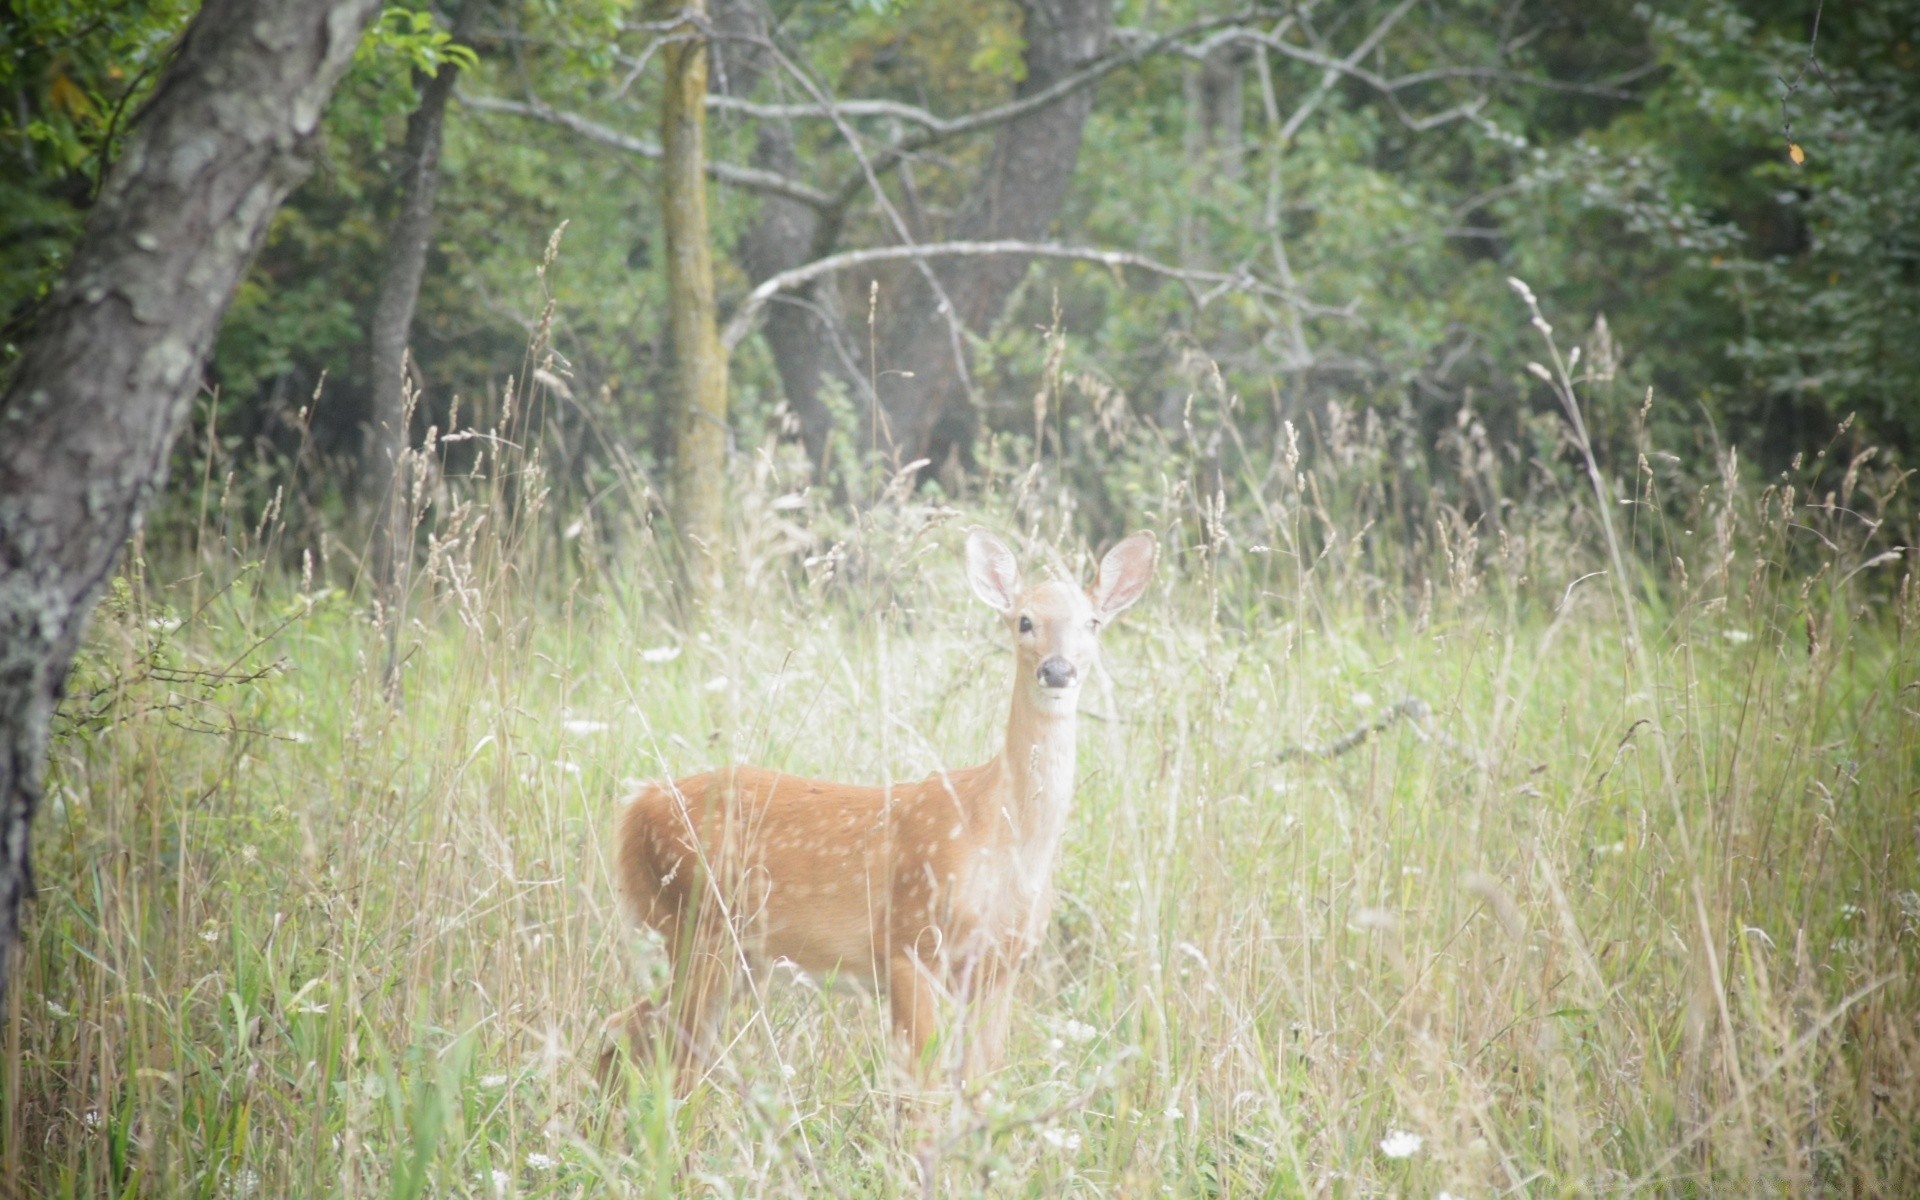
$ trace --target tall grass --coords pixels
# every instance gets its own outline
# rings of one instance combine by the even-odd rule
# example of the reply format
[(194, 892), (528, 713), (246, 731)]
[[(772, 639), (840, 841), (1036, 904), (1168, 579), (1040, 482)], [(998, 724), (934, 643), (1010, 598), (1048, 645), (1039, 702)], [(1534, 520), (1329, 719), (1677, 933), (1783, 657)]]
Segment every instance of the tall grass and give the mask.
[[(646, 1074), (602, 1092), (590, 1079), (603, 1025), (659, 967), (617, 908), (606, 854), (612, 816), (630, 781), (741, 760), (859, 782), (913, 777), (991, 754), (1007, 701), (1007, 652), (957, 569), (958, 528), (976, 518), (1024, 533), (1036, 570), (1085, 570), (1081, 506), (1029, 444), (1000, 445), (971, 493), (947, 496), (897, 487), (847, 510), (774, 444), (740, 456), (733, 478), (727, 588), (707, 613), (677, 609), (643, 471), (626, 461), (614, 494), (556, 500), (513, 392), (475, 427), (434, 436), (411, 477), (422, 562), (401, 597), (355, 592), (351, 546), (284, 505), (245, 514), (207, 461), (195, 535), (165, 553), (136, 548), (97, 618), (66, 709), (37, 833), (39, 892), (8, 1009), (0, 1095), (0, 1192), (34, 1196), (1006, 1195), (1914, 1195), (1920, 1192), (1920, 823), (1920, 681), (1910, 539), (1882, 520), (1902, 478), (1813, 459), (1782, 480), (1681, 477), (1651, 445), (1597, 495), (1548, 448), (1534, 496), (1510, 499), (1462, 415), (1457, 506), (1413, 510), (1390, 483), (1391, 431), (1337, 407), (1251, 447), (1224, 396), (1173, 433), (1114, 427), (1113, 494), (1170, 547), (1154, 592), (1113, 634), (1082, 725), (1082, 772), (1051, 935), (1021, 986), (1009, 1067), (969, 1102), (900, 1095), (875, 1001), (777, 977), (734, 1012), (733, 1038), (707, 1083), (682, 1105)], [(1417, 713), (1336, 756), (1314, 751), (1408, 697)], [(1612, 505), (1622, 574), (1603, 540), (1596, 502)], [(479, 452), (450, 472), (448, 444)]]

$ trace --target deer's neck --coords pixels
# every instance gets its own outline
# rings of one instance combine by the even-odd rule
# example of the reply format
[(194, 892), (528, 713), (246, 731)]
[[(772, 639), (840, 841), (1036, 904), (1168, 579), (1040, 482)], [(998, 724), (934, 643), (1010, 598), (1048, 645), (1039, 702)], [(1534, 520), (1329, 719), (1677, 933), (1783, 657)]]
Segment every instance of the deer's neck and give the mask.
[(1076, 765), (1076, 717), (1072, 712), (1058, 713), (1041, 711), (1024, 679), (1016, 681), (1002, 757), (1005, 787), (1002, 799), (1003, 813), (997, 814), (1004, 833), (1010, 836), (1024, 872), (1040, 881), (1050, 876), (1072, 800)]

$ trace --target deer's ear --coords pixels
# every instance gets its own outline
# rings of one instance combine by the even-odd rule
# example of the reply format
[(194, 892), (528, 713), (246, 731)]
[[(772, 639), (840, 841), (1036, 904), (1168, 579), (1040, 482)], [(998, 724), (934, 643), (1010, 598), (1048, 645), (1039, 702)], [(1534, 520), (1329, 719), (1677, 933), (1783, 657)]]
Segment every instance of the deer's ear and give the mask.
[(1127, 537), (1110, 549), (1101, 561), (1097, 578), (1090, 597), (1096, 616), (1103, 624), (1110, 621), (1137, 601), (1144, 592), (1157, 557), (1157, 542), (1151, 531), (1142, 531)]
[(969, 581), (978, 598), (1003, 615), (1011, 614), (1018, 591), (1017, 566), (1012, 552), (997, 537), (977, 526), (969, 532), (966, 543), (966, 566)]

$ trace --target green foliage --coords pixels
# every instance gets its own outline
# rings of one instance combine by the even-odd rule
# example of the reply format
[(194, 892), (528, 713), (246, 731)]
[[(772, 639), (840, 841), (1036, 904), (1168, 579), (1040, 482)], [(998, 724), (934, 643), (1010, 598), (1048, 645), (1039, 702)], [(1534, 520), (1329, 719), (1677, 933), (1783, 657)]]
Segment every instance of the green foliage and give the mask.
[(410, 64), (414, 71), (431, 75), (446, 64), (460, 69), (471, 69), (479, 63), (471, 47), (454, 43), (450, 32), (438, 26), (429, 11), (396, 7), (388, 7), (368, 30), (356, 51), (356, 62), (368, 65), (386, 56)]
[(154, 0), (105, 6), (76, 0), (13, 0), (0, 20), (0, 164), (0, 285), (0, 369), (14, 357), (22, 324), (59, 274), (105, 168), (158, 75), (176, 35), (193, 9), (192, 0)]

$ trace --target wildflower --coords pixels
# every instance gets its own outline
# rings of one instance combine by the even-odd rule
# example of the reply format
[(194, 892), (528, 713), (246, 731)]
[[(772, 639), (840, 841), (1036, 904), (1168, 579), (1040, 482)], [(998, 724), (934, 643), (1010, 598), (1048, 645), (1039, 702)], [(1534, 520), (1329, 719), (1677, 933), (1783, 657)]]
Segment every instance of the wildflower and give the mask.
[(681, 655), (681, 648), (673, 645), (664, 645), (643, 650), (641, 654), (642, 661), (651, 664), (660, 664), (672, 661)]
[(1097, 1036), (1097, 1031), (1093, 1026), (1070, 1018), (1062, 1027), (1062, 1032), (1066, 1039), (1079, 1043), (1086, 1043)]
[(1169, 1105), (1165, 1110), (1164, 1115), (1167, 1120), (1176, 1122), (1183, 1119), (1184, 1114), (1180, 1108), (1176, 1105)]
[(703, 687), (706, 692), (715, 693), (725, 691), (730, 685), (730, 681), (726, 675), (718, 675), (706, 681)]
[(491, 1185), (496, 1195), (505, 1195), (511, 1181), (509, 1176), (506, 1172), (496, 1168), (489, 1171)]
[(52, 1016), (58, 1019), (65, 1019), (72, 1016), (71, 1012), (49, 998), (45, 1003), (47, 1009)]
[(1389, 1158), (1398, 1159), (1408, 1158), (1419, 1151), (1424, 1143), (1424, 1139), (1419, 1135), (1407, 1131), (1389, 1130), (1385, 1138), (1380, 1141), (1379, 1146), (1380, 1151)]
[(1390, 932), (1399, 929), (1399, 920), (1395, 914), (1385, 909), (1369, 907), (1362, 907), (1354, 913), (1353, 923), (1356, 928), (1364, 930), (1377, 930)]
[(552, 1170), (557, 1164), (557, 1160), (547, 1154), (535, 1151), (527, 1154), (525, 1160), (526, 1166), (530, 1169), (536, 1171), (545, 1171)]
[(510, 1078), (507, 1074), (490, 1074), (482, 1077), (479, 1082), (480, 1086), (485, 1089), (497, 1089), (506, 1086)]
[(566, 733), (578, 736), (590, 735), (606, 731), (609, 727), (608, 723), (603, 721), (584, 719), (570, 719), (563, 721), (562, 726)]
[(1041, 1138), (1051, 1146), (1070, 1151), (1077, 1150), (1081, 1143), (1081, 1136), (1076, 1132), (1065, 1130), (1055, 1127), (1049, 1127), (1041, 1131)]

